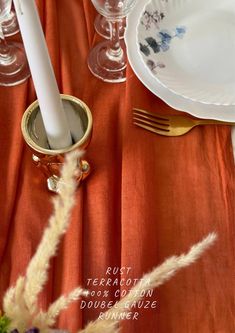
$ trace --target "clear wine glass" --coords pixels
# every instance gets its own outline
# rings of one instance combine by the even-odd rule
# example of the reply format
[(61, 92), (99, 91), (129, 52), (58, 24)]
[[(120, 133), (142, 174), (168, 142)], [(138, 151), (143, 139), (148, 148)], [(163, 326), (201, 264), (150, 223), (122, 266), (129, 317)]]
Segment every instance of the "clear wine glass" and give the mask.
[[(109, 23), (105, 17), (99, 14), (98, 14), (95, 19), (94, 26), (97, 33), (101, 36), (106, 39), (110, 39), (110, 28)], [(123, 40), (124, 36), (126, 25), (126, 18), (123, 18), (121, 23), (119, 27), (119, 38)]]
[(0, 86), (13, 86), (21, 83), (25, 81), (30, 75), (28, 64), (23, 45), (22, 43), (11, 42), (7, 43), (3, 32), (2, 23), (5, 16), (4, 15), (6, 11), (6, 7), (5, 7), (8, 3), (4, 0), (0, 0)]
[(12, 0), (1, 0), (1, 7), (3, 10), (1, 11), (1, 15), (2, 29), (5, 36), (6, 37), (8, 37), (14, 35), (19, 32), (19, 28), (15, 12), (12, 9)]
[(100, 14), (106, 18), (109, 23), (110, 31), (110, 40), (103, 41), (95, 46), (90, 52), (88, 58), (88, 66), (91, 72), (97, 77), (101, 79), (106, 82), (124, 82), (126, 79), (126, 72), (127, 58), (126, 54), (125, 45), (123, 41), (121, 41), (119, 35), (120, 27), (123, 17), (124, 19), (134, 6), (137, 0), (91, 0), (96, 9)]

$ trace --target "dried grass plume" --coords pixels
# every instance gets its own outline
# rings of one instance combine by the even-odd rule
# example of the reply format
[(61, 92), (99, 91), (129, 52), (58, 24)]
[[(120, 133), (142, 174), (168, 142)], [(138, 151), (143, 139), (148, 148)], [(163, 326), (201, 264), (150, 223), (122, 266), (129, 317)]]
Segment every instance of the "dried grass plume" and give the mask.
[(144, 295), (144, 292), (155, 288), (161, 285), (174, 276), (179, 270), (192, 264), (214, 243), (217, 237), (215, 233), (211, 233), (205, 238), (200, 242), (193, 246), (191, 248), (188, 253), (177, 256), (173, 256), (164, 261), (161, 265), (155, 268), (149, 273), (148, 273), (141, 278), (140, 282), (135, 285), (126, 296), (122, 299), (112, 308), (107, 311), (104, 315), (105, 320), (102, 319), (89, 323), (85, 329), (78, 333), (119, 333), (119, 325), (120, 320), (116, 319), (124, 316), (118, 316), (125, 313), (130, 311), (133, 304), (142, 298), (140, 295)]
[(39, 293), (41, 292), (48, 278), (49, 261), (56, 254), (59, 242), (69, 226), (70, 216), (75, 200), (75, 193), (76, 187), (75, 176), (78, 176), (78, 162), (82, 154), (81, 152), (72, 152), (67, 155), (61, 171), (60, 193), (53, 199), (54, 212), (49, 221), (49, 225), (45, 230), (41, 241), (34, 256), (31, 260), (27, 268), (25, 277), (19, 277), (16, 283), (15, 287), (10, 288), (5, 294), (3, 302), (3, 309), (6, 316), (11, 319), (11, 328), (17, 328), (20, 333), (31, 327), (36, 326), (42, 331), (47, 330), (50, 325), (53, 325), (60, 312), (64, 309), (72, 302), (79, 299), (82, 295), (87, 296), (87, 292), (81, 288), (77, 288), (67, 296), (62, 296), (50, 306), (48, 312), (44, 313), (38, 308), (37, 301)]
[[(33, 327), (37, 327), (42, 333), (46, 333), (56, 322), (56, 320), (61, 311), (67, 308), (71, 302), (78, 300), (82, 296), (87, 296), (88, 292), (80, 287), (76, 288), (67, 295), (63, 295), (50, 305), (47, 311), (45, 312), (38, 308), (38, 295), (42, 290), (48, 278), (48, 272), (50, 259), (55, 256), (60, 240), (69, 227), (70, 216), (75, 200), (75, 193), (76, 187), (75, 176), (77, 176), (78, 162), (81, 156), (81, 152), (73, 152), (68, 154), (61, 172), (61, 180), (60, 193), (53, 199), (54, 212), (49, 221), (49, 225), (45, 230), (41, 241), (34, 256), (31, 260), (26, 271), (26, 275), (19, 277), (14, 287), (9, 288), (4, 297), (3, 304), (3, 309), (5, 314), (11, 321), (11, 329), (16, 329), (21, 333)], [(145, 275), (132, 289), (128, 294), (104, 314), (105, 320), (96, 320), (88, 324), (85, 328), (78, 333), (115, 333), (119, 332), (120, 314), (124, 314), (121, 318), (125, 319), (125, 314), (130, 311), (134, 303), (141, 299), (144, 292), (155, 288), (161, 285), (174, 276), (179, 270), (192, 264), (213, 244), (216, 238), (216, 234), (212, 233), (191, 248), (188, 253), (171, 257)]]

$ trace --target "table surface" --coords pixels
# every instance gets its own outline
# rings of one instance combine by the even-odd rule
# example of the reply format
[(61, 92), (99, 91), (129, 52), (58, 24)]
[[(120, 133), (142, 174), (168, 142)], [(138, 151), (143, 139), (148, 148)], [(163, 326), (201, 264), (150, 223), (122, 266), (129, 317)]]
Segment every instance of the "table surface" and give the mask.
[[(225, 126), (212, 126), (198, 127), (183, 137), (169, 138), (158, 136), (133, 126), (131, 112), (133, 106), (164, 114), (176, 113), (144, 87), (128, 66), (127, 83), (109, 84), (101, 82), (90, 74), (86, 62), (89, 50), (99, 41), (92, 25), (96, 14), (89, 0), (40, 0), (38, 5), (52, 61), (61, 92), (79, 97), (91, 108), (94, 121), (93, 137), (86, 156), (92, 166), (92, 173), (76, 194), (77, 205), (73, 212), (70, 227), (60, 247), (58, 255), (51, 263), (49, 281), (40, 297), (42, 309), (62, 293), (66, 293), (78, 285), (87, 286), (88, 279), (107, 278), (107, 267), (131, 267), (123, 275), (117, 274), (117, 278), (139, 278), (169, 256), (181, 253), (212, 231), (217, 231), (219, 238), (215, 245), (195, 264), (179, 273), (171, 280), (157, 290), (151, 300), (157, 300), (157, 309), (140, 309), (138, 320), (130, 320), (123, 323), (123, 332), (154, 333), (235, 333), (235, 177), (230, 128)], [(30, 151), (24, 142), (21, 134), (20, 123), (24, 109), (36, 99), (32, 80), (24, 84), (13, 88), (0, 88), (1, 112), (0, 123), (0, 161), (0, 209), (1, 213), (0, 236), (0, 292), (1, 298), (9, 285), (14, 283), (20, 274), (24, 274), (28, 263), (35, 251), (52, 210), (51, 201), (52, 195), (47, 192), (43, 176), (32, 164)], [(101, 310), (87, 307), (82, 310), (80, 304), (74, 304), (59, 317), (58, 327), (75, 331), (97, 317)], [(108, 294), (105, 300), (117, 301), (117, 286), (107, 286)]]

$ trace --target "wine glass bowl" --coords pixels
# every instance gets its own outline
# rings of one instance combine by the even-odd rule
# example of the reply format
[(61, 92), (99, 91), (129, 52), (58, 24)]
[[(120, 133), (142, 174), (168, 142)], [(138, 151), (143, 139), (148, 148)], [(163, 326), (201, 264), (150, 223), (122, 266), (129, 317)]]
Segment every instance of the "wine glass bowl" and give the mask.
[(126, 79), (126, 72), (127, 60), (125, 46), (124, 42), (120, 40), (120, 28), (123, 20), (134, 6), (137, 0), (91, 0), (98, 13), (105, 17), (109, 24), (110, 40), (102, 42), (95, 46), (90, 52), (88, 58), (88, 66), (91, 72), (97, 77), (106, 82), (124, 82)]
[(91, 0), (97, 11), (102, 15), (108, 19), (114, 20), (117, 19), (121, 19), (127, 16), (127, 15), (131, 10), (134, 6), (136, 2), (136, 0)]

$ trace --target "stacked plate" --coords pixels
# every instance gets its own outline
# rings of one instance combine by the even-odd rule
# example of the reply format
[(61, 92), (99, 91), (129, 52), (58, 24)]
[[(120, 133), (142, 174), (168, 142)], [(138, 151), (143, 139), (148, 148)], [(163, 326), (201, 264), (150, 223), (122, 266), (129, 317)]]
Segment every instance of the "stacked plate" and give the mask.
[(235, 0), (150, 0), (147, 4), (145, 0), (139, 0), (136, 6), (128, 18), (128, 24), (125, 38), (127, 46), (129, 61), (136, 74), (146, 87), (172, 107), (178, 110), (187, 112), (200, 118), (217, 119), (227, 121), (235, 121)]

